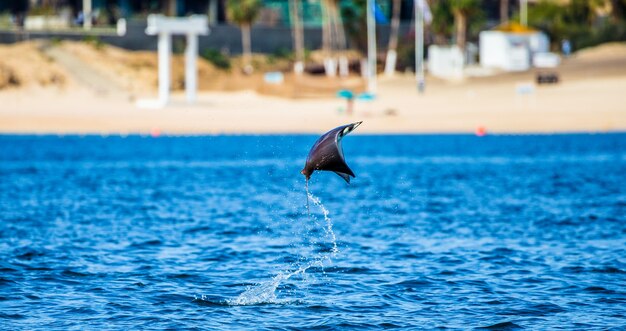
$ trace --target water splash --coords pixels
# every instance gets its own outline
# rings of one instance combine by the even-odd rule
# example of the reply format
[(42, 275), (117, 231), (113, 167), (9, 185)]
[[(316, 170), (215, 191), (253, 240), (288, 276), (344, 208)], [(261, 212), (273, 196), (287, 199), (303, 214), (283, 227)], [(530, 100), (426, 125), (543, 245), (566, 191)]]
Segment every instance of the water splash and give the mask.
[[(324, 230), (326, 234), (330, 239), (332, 246), (330, 252), (318, 254), (314, 259), (305, 264), (298, 267), (293, 270), (281, 271), (269, 281), (257, 284), (248, 288), (236, 298), (225, 301), (230, 305), (255, 305), (267, 303), (284, 303), (277, 296), (277, 289), (281, 284), (296, 275), (304, 275), (308, 269), (315, 266), (323, 268), (326, 263), (330, 263), (339, 252), (336, 240), (336, 236), (332, 227), (332, 221), (329, 216), (329, 212), (322, 203), (320, 199), (309, 192), (307, 187), (307, 209), (309, 198), (315, 206), (319, 207), (323, 214), (325, 225)], [(313, 217), (312, 216), (309, 210), (309, 217)]]
[(293, 276), (300, 274), (304, 274), (306, 270), (318, 263), (310, 263), (293, 271), (281, 272), (269, 281), (255, 285), (250, 287), (236, 298), (231, 300), (227, 300), (228, 305), (254, 305), (266, 303), (283, 303), (276, 297), (276, 292), (281, 283), (289, 279)]

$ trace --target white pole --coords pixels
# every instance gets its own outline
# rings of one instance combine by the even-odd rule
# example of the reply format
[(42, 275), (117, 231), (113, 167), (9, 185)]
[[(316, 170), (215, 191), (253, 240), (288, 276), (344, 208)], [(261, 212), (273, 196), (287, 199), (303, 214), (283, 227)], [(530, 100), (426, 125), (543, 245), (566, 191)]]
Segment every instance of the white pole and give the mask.
[(527, 26), (528, 18), (527, 0), (520, 0), (521, 4), (520, 5), (520, 15), (521, 23), (523, 26)]
[(376, 62), (377, 64), (376, 55), (377, 52), (376, 47), (376, 26), (374, 14), (374, 10), (375, 0), (367, 0), (367, 26), (368, 48), (368, 69), (367, 67), (368, 75), (368, 84), (367, 88), (368, 92), (372, 94), (376, 92), (377, 85), (376, 78)]
[(414, 1), (415, 17), (415, 52), (416, 74), (417, 87), (419, 92), (423, 93), (425, 88), (424, 65), (424, 7), (420, 0)]
[(198, 43), (198, 36), (195, 34), (189, 33), (191, 34), (187, 34), (187, 44), (185, 54), (185, 83), (186, 95), (188, 103), (193, 103), (196, 101), (197, 83), (197, 65)]
[(171, 34), (163, 32), (159, 33), (158, 46), (158, 57), (159, 75), (158, 79), (159, 83), (159, 102), (161, 105), (165, 105), (169, 102), (170, 80), (170, 73), (171, 69), (170, 67), (171, 45)]
[(89, 30), (91, 29), (92, 25), (92, 1), (90, 0), (83, 0), (83, 25), (84, 29)]

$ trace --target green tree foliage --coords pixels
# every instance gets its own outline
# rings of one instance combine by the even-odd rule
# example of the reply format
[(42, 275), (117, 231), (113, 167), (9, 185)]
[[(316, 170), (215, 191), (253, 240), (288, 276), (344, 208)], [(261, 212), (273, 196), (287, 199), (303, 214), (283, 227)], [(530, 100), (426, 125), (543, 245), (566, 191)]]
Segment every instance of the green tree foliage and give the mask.
[(597, 9), (602, 7), (606, 5), (606, 0), (571, 0), (569, 6), (565, 7), (566, 14), (568, 15), (571, 21), (577, 21), (581, 23), (586, 23), (590, 25), (594, 24), (596, 18)]
[(435, 38), (435, 43), (438, 44), (443, 45), (447, 44), (450, 37), (453, 33), (453, 24), (450, 23), (454, 21), (454, 17), (450, 1), (443, 0), (433, 1), (433, 3), (431, 6), (431, 10), (433, 17), (430, 28)]
[(562, 6), (554, 2), (548, 1), (542, 1), (530, 8), (528, 13), (529, 25), (544, 31), (549, 35), (552, 40), (564, 36), (567, 29), (568, 24), (566, 16), (564, 15)]
[(366, 6), (367, 0), (352, 0), (341, 6), (341, 11), (345, 30), (349, 39), (354, 47), (363, 52), (367, 49), (367, 36), (363, 31), (367, 31), (366, 20)]
[(481, 0), (433, 0), (431, 3), (431, 9), (433, 16), (433, 20), (430, 27), (435, 39), (435, 44), (447, 44), (453, 35), (455, 37), (457, 45), (464, 49), (468, 37), (473, 38), (484, 27), (485, 19), (485, 15), (482, 8), (483, 4)]
[(259, 14), (262, 8), (262, 4), (261, 0), (231, 0), (227, 2), (227, 13), (229, 20), (233, 21), (239, 25), (243, 25), (246, 24), (251, 25), (255, 21)]
[(231, 65), (229, 57), (225, 55), (218, 50), (214, 49), (206, 49), (200, 54), (203, 58), (210, 62), (218, 68), (224, 70), (229, 70), (231, 67)]
[(530, 7), (528, 15), (529, 25), (546, 32), (553, 43), (555, 50), (562, 39), (567, 39), (571, 40), (575, 49), (596, 45), (604, 42), (626, 40), (626, 24), (623, 17), (615, 13), (621, 7), (613, 7), (616, 2), (622, 3), (626, 6), (626, 0), (609, 1), (612, 8), (612, 20), (602, 21), (597, 16), (598, 9), (607, 5), (606, 0), (572, 0), (567, 4), (559, 4), (552, 1), (543, 0), (534, 6)]
[(466, 44), (469, 22), (470, 18), (480, 15), (482, 12), (480, 0), (450, 0), (450, 6), (454, 17), (455, 27), (456, 44), (462, 49), (464, 49)]
[(250, 33), (251, 26), (258, 16), (262, 8), (262, 2), (259, 0), (231, 0), (227, 2), (227, 12), (229, 19), (240, 26), (242, 33), (242, 40), (244, 71), (247, 73), (251, 73), (253, 69), (251, 63), (251, 38)]

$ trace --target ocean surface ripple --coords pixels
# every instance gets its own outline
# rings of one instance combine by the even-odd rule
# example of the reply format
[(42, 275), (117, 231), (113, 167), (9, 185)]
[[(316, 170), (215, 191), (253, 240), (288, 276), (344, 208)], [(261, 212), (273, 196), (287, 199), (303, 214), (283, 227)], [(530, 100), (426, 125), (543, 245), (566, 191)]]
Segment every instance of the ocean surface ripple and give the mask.
[(349, 187), (333, 173), (315, 173), (310, 183), (311, 215), (307, 215), (304, 177), (298, 173), (316, 136), (212, 136), (200, 137), (0, 136), (0, 330), (329, 330), (432, 329), (545, 330), (549, 329), (626, 330), (626, 134), (582, 134), (474, 137), (469, 135), (351, 136), (343, 141), (346, 158), (357, 176)]

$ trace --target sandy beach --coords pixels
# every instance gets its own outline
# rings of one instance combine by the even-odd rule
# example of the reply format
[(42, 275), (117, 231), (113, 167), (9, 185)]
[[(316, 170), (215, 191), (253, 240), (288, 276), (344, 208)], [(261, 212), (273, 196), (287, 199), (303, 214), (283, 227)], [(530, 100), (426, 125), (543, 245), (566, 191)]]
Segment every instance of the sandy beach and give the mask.
[[(377, 98), (373, 101), (356, 101), (354, 114), (348, 116), (344, 110), (346, 101), (333, 97), (333, 90), (342, 86), (323, 77), (315, 80), (326, 93), (313, 97), (274, 96), (271, 89), (258, 88), (258, 83), (245, 85), (242, 89), (222, 88), (217, 84), (204, 88), (201, 80), (201, 89), (197, 104), (188, 105), (180, 88), (173, 93), (171, 105), (163, 109), (141, 109), (136, 106), (137, 99), (155, 97), (155, 70), (142, 68), (142, 80), (132, 75), (88, 75), (91, 70), (104, 73), (102, 59), (95, 61), (91, 69), (78, 70), (53, 59), (46, 60), (52, 68), (34, 69), (43, 83), (22, 84), (18, 87), (8, 84), (0, 90), (0, 133), (37, 134), (219, 134), (318, 133), (339, 124), (361, 120), (365, 122), (359, 129), (359, 133), (471, 133), (482, 127), (491, 133), (613, 132), (626, 130), (626, 45), (612, 44), (581, 52), (567, 60), (557, 69), (561, 82), (555, 85), (533, 85), (535, 72), (505, 73), (487, 77), (469, 78), (461, 82), (448, 82), (428, 77), (426, 94), (418, 95), (413, 75), (399, 73), (393, 78), (379, 77)], [(202, 79), (220, 81), (225, 75), (200, 65)], [(0, 68), (11, 68), (9, 57), (5, 56)], [(518, 90), (530, 86), (535, 92), (524, 94)], [(87, 63), (80, 52), (67, 52)], [(125, 70), (121, 65), (109, 71), (121, 73)], [(56, 80), (45, 76), (50, 69)], [(1, 46), (6, 55), (10, 46)], [(295, 78), (287, 76), (287, 83)], [(124, 59), (116, 59), (118, 64)]]

